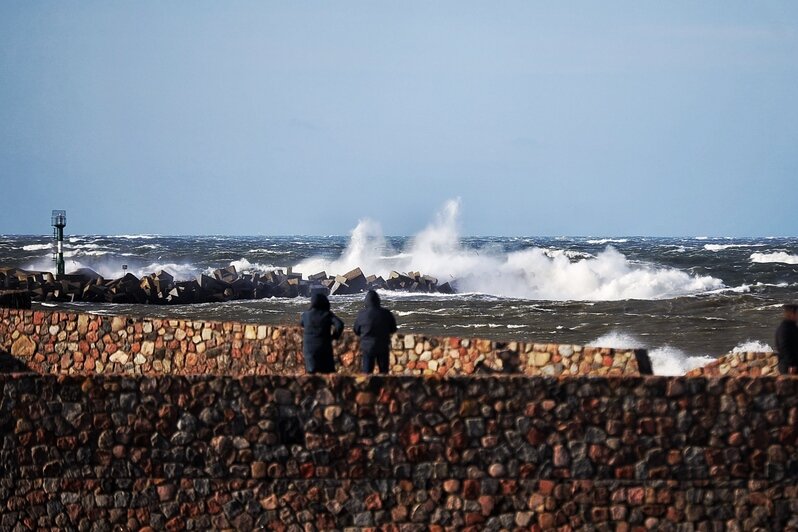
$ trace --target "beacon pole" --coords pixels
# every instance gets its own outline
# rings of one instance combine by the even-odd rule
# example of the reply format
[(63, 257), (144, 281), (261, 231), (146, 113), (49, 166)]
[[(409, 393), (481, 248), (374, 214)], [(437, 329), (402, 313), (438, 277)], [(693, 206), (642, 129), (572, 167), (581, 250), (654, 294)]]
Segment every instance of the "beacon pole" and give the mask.
[(66, 210), (52, 210), (52, 225), (54, 229), (54, 237), (56, 241), (56, 253), (54, 257), (56, 264), (56, 275), (64, 275), (65, 271), (65, 266), (63, 250), (64, 228), (66, 225)]

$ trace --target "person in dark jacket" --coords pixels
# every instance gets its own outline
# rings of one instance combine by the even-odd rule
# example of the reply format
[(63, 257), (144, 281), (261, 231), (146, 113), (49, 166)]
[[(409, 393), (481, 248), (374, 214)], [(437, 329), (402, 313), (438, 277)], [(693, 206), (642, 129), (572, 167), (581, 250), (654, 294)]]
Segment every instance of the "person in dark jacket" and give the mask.
[(333, 355), (332, 342), (340, 337), (344, 328), (344, 322), (331, 312), (328, 298), (323, 293), (314, 293), (311, 298), (311, 308), (303, 313), (301, 317), (301, 324), (304, 330), (303, 341), (303, 351), (306, 369), (308, 373), (332, 373), (336, 370)]
[(778, 366), (781, 374), (798, 374), (798, 324), (795, 323), (798, 318), (798, 305), (792, 304), (783, 305), (784, 315), (784, 319), (777, 329), (775, 341), (778, 358)]
[(368, 290), (364, 301), (365, 307), (359, 312), (353, 328), (355, 333), (361, 338), (360, 344), (363, 371), (368, 374), (372, 373), (376, 362), (380, 373), (388, 373), (389, 369), (390, 347), (390, 337), (397, 329), (396, 321), (390, 310), (381, 307), (380, 297), (375, 290)]

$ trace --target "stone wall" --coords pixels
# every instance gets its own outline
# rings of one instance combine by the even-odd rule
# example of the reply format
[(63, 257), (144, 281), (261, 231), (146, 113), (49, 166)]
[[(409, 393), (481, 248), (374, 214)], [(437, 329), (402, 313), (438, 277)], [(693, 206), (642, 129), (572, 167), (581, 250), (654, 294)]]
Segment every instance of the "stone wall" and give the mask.
[(450, 527), (475, 529), (581, 527), (614, 530), (672, 529), (780, 529), (797, 526), (798, 494), (798, 378), (688, 378), (642, 377), (552, 379), (543, 377), (495, 376), (430, 379), (414, 377), (293, 376), (61, 376), (28, 374), (0, 377), (0, 525), (108, 530), (113, 527), (187, 529), (312, 526), (321, 529), (380, 526), (405, 530)]
[(777, 354), (771, 352), (742, 352), (738, 353), (730, 353), (719, 358), (703, 367), (693, 369), (686, 374), (689, 376), (749, 376), (753, 377), (760, 376), (772, 376), (779, 375)]
[[(47, 528), (74, 530), (177, 530), (238, 529), (315, 530), (379, 527), (386, 530), (434, 530), (567, 529), (630, 530), (795, 529), (798, 522), (798, 378), (730, 376), (767, 374), (771, 358), (750, 354), (723, 358), (702, 371), (706, 376), (724, 372), (727, 377), (635, 377), (649, 359), (641, 352), (410, 335), (395, 336), (392, 356), (393, 376), (355, 377), (357, 340), (349, 331), (336, 348), (342, 375), (303, 376), (299, 328), (0, 309), (0, 370), (41, 372), (0, 374), (0, 530)], [(526, 375), (477, 375), (479, 361), (491, 372), (517, 365)]]
[[(0, 350), (9, 353), (38, 373), (97, 374), (237, 374), (242, 375), (303, 374), (302, 331), (300, 327), (255, 325), (242, 323), (135, 318), (54, 311), (37, 311), (0, 308)], [(481, 339), (437, 338), (397, 333), (393, 338), (391, 358), (392, 374), (448, 376), (486, 371), (513, 371), (531, 375), (563, 376), (574, 375), (638, 375), (641, 371), (650, 373), (650, 363), (644, 350), (619, 350), (566, 345), (513, 342), (505, 343)], [(359, 370), (358, 338), (347, 328), (341, 340), (334, 344), (340, 373), (353, 373)]]

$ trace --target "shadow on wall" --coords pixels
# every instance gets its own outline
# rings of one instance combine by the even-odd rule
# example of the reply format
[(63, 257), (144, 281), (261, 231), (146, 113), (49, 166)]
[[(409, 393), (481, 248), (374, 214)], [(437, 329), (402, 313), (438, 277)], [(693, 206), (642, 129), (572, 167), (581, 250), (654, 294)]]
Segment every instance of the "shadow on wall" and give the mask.
[(520, 357), (517, 352), (509, 350), (505, 350), (498, 353), (497, 358), (502, 362), (501, 369), (494, 369), (487, 365), (484, 358), (480, 358), (475, 365), (475, 374), (519, 374), (523, 373), (521, 366)]
[(31, 368), (19, 359), (4, 351), (0, 350), (0, 373), (35, 373)]
[(0, 306), (15, 309), (31, 309), (32, 306), (30, 293), (24, 290), (0, 290)]

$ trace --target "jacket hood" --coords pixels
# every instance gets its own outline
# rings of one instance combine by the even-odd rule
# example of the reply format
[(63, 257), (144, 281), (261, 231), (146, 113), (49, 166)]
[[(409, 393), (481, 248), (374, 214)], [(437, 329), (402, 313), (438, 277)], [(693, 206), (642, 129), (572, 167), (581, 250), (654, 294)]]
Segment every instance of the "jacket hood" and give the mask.
[(328, 298), (322, 293), (314, 293), (311, 297), (311, 308), (319, 310), (328, 311), (330, 310), (330, 304)]
[(369, 290), (366, 295), (364, 302), (366, 307), (371, 307), (380, 308), (380, 298), (377, 292), (373, 290)]

